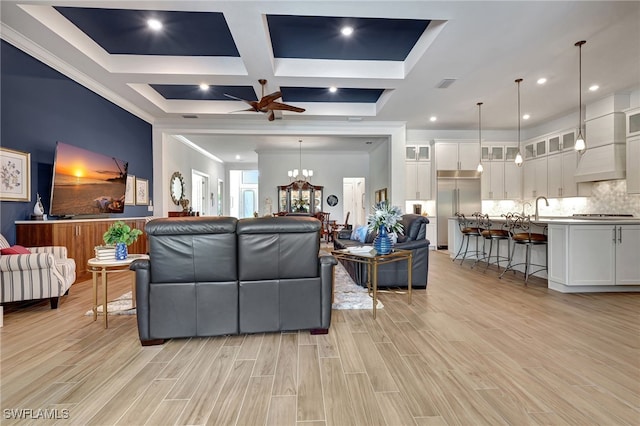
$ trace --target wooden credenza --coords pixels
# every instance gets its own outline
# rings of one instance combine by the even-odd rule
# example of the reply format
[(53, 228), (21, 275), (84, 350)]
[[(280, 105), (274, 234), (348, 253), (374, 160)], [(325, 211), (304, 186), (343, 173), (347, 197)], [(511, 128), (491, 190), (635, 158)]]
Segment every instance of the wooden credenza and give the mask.
[[(78, 280), (87, 278), (91, 275), (87, 269), (87, 261), (94, 257), (94, 246), (104, 245), (103, 235), (112, 223), (118, 220), (122, 220), (133, 228), (143, 230), (146, 223), (146, 218), (125, 218), (115, 219), (91, 219), (44, 221), (16, 221), (16, 244), (27, 247), (50, 246), (65, 246), (68, 251), (68, 256), (76, 261), (76, 274)], [(137, 241), (128, 247), (128, 252), (134, 254), (144, 254), (148, 252), (147, 238), (145, 232), (138, 237)]]

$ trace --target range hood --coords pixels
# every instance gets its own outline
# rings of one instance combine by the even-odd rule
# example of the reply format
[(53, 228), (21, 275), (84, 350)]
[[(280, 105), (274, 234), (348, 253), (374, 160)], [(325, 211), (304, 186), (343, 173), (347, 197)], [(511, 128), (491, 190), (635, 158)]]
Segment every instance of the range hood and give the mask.
[(593, 105), (595, 112), (585, 121), (586, 129), (586, 150), (580, 155), (576, 171), (574, 175), (576, 182), (590, 182), (606, 180), (624, 179), (626, 175), (626, 131), (625, 114), (619, 110), (611, 112), (614, 107), (609, 103), (600, 102)]
[(606, 180), (624, 179), (626, 176), (626, 148), (625, 144), (609, 144), (604, 146), (592, 147), (587, 146), (587, 150), (581, 155), (576, 171), (574, 175), (576, 182), (590, 182)]

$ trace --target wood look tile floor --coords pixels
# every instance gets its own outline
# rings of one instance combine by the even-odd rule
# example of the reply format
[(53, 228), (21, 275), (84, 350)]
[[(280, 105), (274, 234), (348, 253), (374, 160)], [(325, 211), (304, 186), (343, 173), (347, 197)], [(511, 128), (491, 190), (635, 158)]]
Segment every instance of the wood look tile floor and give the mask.
[[(384, 305), (375, 321), (368, 310), (334, 311), (329, 335), (313, 336), (306, 331), (298, 332), (171, 340), (161, 346), (140, 347), (135, 316), (111, 316), (109, 330), (83, 314), (91, 307), (91, 281), (76, 283), (57, 310), (51, 310), (46, 302), (20, 308), (5, 306), (4, 327), (0, 329), (2, 424), (191, 425), (632, 425), (640, 425), (640, 294), (605, 294), (565, 295), (548, 290), (544, 280), (534, 279), (525, 287), (520, 275), (499, 280), (495, 271), (470, 270), (469, 265), (452, 264), (446, 252), (431, 252), (428, 290), (416, 290), (410, 306), (405, 294), (381, 293)], [(110, 297), (115, 298), (129, 289), (131, 276), (120, 274), (110, 282)], [(46, 413), (69, 418), (41, 419)], [(17, 413), (32, 417), (26, 420), (15, 420)]]

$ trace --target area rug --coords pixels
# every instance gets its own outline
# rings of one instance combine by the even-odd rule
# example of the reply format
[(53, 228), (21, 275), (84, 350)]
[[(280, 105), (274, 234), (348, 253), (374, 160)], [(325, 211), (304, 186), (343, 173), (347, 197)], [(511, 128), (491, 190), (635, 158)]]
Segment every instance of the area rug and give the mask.
[[(132, 296), (132, 292), (130, 291), (109, 302), (108, 303), (108, 315), (136, 315), (136, 310), (133, 306)], [(99, 305), (97, 309), (99, 315), (103, 315), (103, 305)], [(93, 310), (90, 310), (85, 313), (85, 316), (89, 316), (93, 315)]]
[[(373, 305), (373, 300), (368, 294), (367, 289), (356, 284), (351, 278), (342, 265), (338, 263), (335, 268), (335, 276), (334, 301), (332, 305), (332, 309), (341, 310), (354, 309), (372, 309)], [(108, 315), (132, 315), (136, 314), (136, 309), (132, 307), (132, 293), (129, 291), (116, 299), (108, 302)], [(103, 315), (103, 305), (98, 305), (98, 315)], [(377, 300), (377, 309), (382, 309), (384, 306), (380, 300)], [(93, 315), (93, 310), (88, 310), (85, 315), (89, 316)]]

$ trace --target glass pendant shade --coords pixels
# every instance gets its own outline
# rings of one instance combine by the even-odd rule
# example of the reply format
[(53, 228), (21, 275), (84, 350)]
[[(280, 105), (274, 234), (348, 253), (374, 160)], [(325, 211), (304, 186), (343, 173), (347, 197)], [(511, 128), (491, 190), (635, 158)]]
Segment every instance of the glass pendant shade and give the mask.
[(299, 140), (300, 147), (299, 155), (300, 169), (294, 169), (287, 172), (288, 177), (293, 180), (302, 181), (307, 181), (307, 179), (313, 176), (313, 170), (309, 169), (302, 169), (301, 165), (302, 163), (301, 158), (302, 140)]
[(482, 102), (478, 102), (477, 104), (478, 108), (478, 120), (479, 138), (478, 137), (479, 144), (479, 163), (477, 167), (477, 171), (478, 173), (482, 173), (484, 169), (482, 163), (482, 147), (481, 126), (481, 107), (483, 103)]
[(587, 42), (583, 40), (575, 43), (575, 46), (579, 47), (579, 116), (578, 135), (575, 142), (574, 148), (577, 152), (582, 153), (586, 150), (586, 143), (584, 137), (582, 133), (582, 106), (581, 95), (582, 91), (581, 86), (581, 67), (582, 63), (581, 56), (581, 50), (582, 46)]
[(522, 166), (523, 162), (523, 158), (520, 151), (521, 128), (520, 121), (521, 117), (520, 108), (520, 83), (524, 80), (521, 78), (514, 80), (517, 84), (517, 104), (518, 124), (517, 131), (518, 151), (514, 161), (518, 167)]
[(523, 158), (519, 150), (515, 158), (515, 163), (517, 166), (521, 166), (523, 162)]

